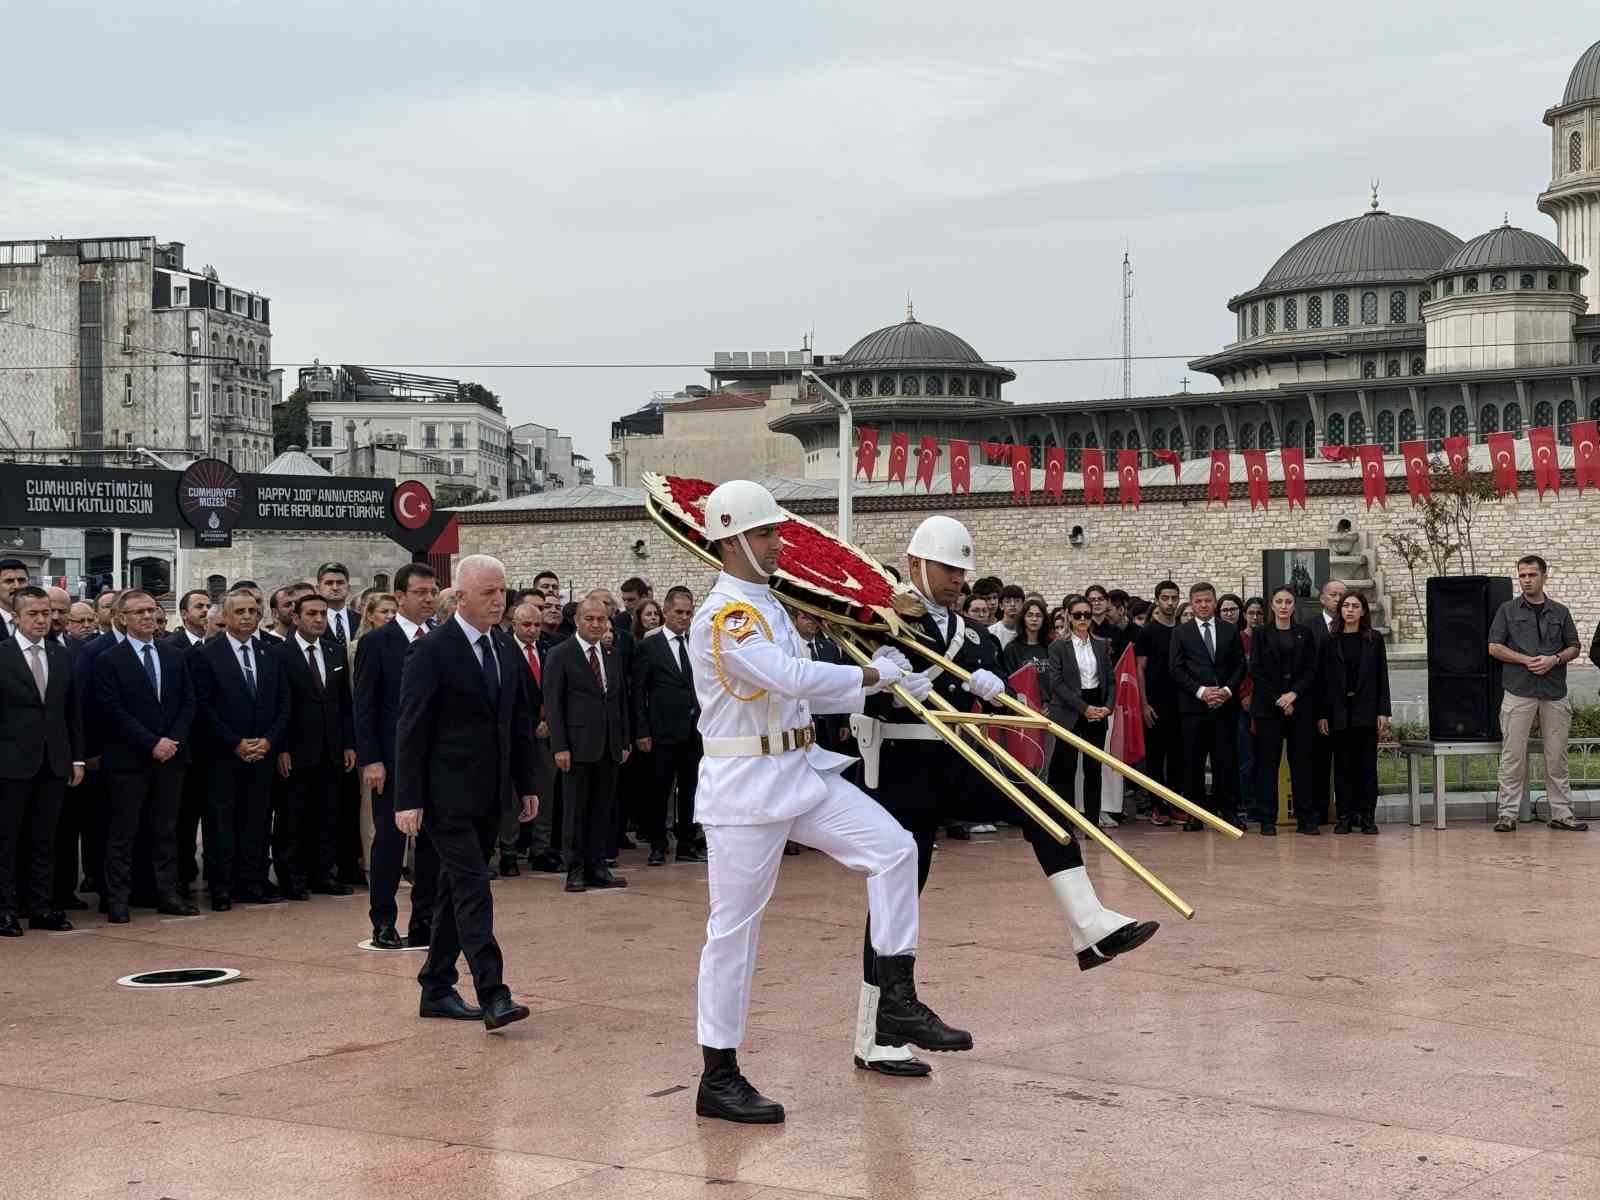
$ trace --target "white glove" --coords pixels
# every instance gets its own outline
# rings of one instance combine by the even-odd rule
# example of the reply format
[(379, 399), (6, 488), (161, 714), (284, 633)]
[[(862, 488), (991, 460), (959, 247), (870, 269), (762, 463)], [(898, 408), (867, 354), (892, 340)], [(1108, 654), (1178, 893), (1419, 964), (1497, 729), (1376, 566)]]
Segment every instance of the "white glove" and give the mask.
[(911, 673), (885, 658), (875, 658), (870, 666), (878, 673), (878, 681), (866, 689), (866, 695), (873, 695), (886, 691), (907, 677)]
[[(911, 695), (918, 703), (924, 701), (931, 693), (933, 689), (933, 681), (924, 673), (916, 672), (905, 675), (900, 681), (901, 687)], [(897, 695), (894, 699), (894, 706), (901, 708), (907, 707)]]
[(986, 669), (978, 669), (963, 685), (964, 689), (981, 700), (987, 701), (1005, 692), (1006, 686), (1002, 679)]
[(909, 673), (912, 668), (909, 660), (904, 653), (895, 647), (886, 645), (878, 648), (875, 652), (872, 664), (875, 668), (881, 668), (882, 664), (887, 663), (897, 668), (903, 673)]

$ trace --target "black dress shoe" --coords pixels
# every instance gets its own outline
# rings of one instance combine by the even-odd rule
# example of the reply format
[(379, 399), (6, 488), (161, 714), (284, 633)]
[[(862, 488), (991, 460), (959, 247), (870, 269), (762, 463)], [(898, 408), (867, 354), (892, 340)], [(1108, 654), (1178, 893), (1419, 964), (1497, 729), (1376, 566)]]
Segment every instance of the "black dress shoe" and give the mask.
[(530, 868), (536, 871), (544, 873), (558, 873), (564, 870), (564, 863), (559, 855), (546, 853), (530, 859)]
[(8, 914), (0, 915), (0, 937), (8, 937), (19, 938), (24, 936), (24, 930), (14, 914)]
[(107, 922), (113, 924), (128, 924), (131, 919), (128, 907), (124, 905), (110, 904), (107, 909)]
[(406, 947), (393, 925), (382, 927), (375, 927), (372, 934), (371, 943), (374, 949), (381, 950), (400, 950)]
[(239, 903), (260, 905), (281, 903), (284, 897), (275, 891), (270, 893), (264, 892), (241, 892), (237, 898)]
[(647, 866), (655, 866), (664, 865), (666, 860), (664, 851), (660, 848), (656, 847), (652, 847), (647, 859)]
[(679, 862), (697, 863), (705, 861), (704, 856), (691, 847), (680, 847), (675, 854), (675, 860)]
[(521, 873), (515, 854), (501, 854), (499, 861), (499, 872), (502, 877), (519, 877)]
[(1347, 835), (1353, 833), (1353, 823), (1351, 819), (1347, 817), (1342, 817), (1335, 823), (1334, 832), (1337, 835)]
[(232, 910), (233, 903), (230, 897), (224, 894), (213, 894), (210, 903), (211, 911), (216, 912), (228, 912)]
[(1184, 831), (1201, 831), (1206, 827), (1199, 819), (1191, 817), (1185, 821), (1183, 827)]
[(623, 877), (615, 875), (608, 869), (603, 868), (598, 871), (584, 874), (584, 883), (589, 888), (602, 889), (623, 888), (627, 887), (627, 880)]
[(347, 896), (353, 894), (353, 888), (330, 878), (312, 886), (311, 890), (315, 893), (338, 896)]
[(1364, 820), (1361, 825), (1361, 833), (1365, 835), (1375, 835), (1379, 834), (1379, 828), (1375, 820)]
[(1321, 836), (1321, 829), (1315, 824), (1308, 824), (1298, 827), (1296, 833), (1309, 836)]
[(966, 841), (971, 840), (971, 834), (967, 825), (962, 823), (948, 825), (946, 828), (946, 836), (953, 840), (959, 840)]
[(431, 942), (431, 926), (426, 924), (414, 924), (407, 931), (406, 948), (424, 948), (429, 946)]
[(968, 1031), (949, 1026), (917, 997), (914, 981), (914, 955), (878, 956), (877, 962), (880, 985), (880, 998), (876, 1031), (879, 1041), (888, 1045), (900, 1045), (907, 1042), (929, 1051), (962, 1051), (972, 1049), (973, 1041)]
[(1276, 826), (1272, 824), (1263, 824), (1259, 831), (1262, 836), (1277, 836), (1277, 831)]
[(1077, 956), (1080, 970), (1085, 971), (1101, 965), (1124, 953), (1131, 951), (1150, 939), (1159, 930), (1159, 923), (1151, 921), (1141, 922), (1133, 921), (1114, 931), (1094, 945), (1079, 952)]
[(56, 909), (67, 911), (87, 911), (90, 907), (88, 903), (75, 894), (60, 901), (55, 905)]
[(309, 900), (309, 893), (305, 888), (287, 887), (281, 891), (281, 898), (286, 901), (305, 902)]
[(696, 1112), (698, 1116), (749, 1124), (777, 1124), (784, 1122), (785, 1114), (782, 1104), (767, 1098), (754, 1088), (740, 1071), (735, 1050), (702, 1047), (704, 1067), (696, 1099)]
[(172, 896), (158, 901), (155, 907), (157, 912), (162, 915), (186, 917), (199, 915), (199, 908), (177, 896)]
[(433, 999), (423, 998), (420, 1003), (419, 1016), (425, 1018), (464, 1020), (476, 1021), (484, 1018), (484, 1009), (469, 1004), (454, 990), (442, 996)]
[(29, 928), (57, 932), (70, 932), (75, 928), (62, 911), (52, 911), (44, 914), (32, 914), (29, 918)]
[(530, 1016), (530, 1011), (527, 1006), (517, 1003), (508, 995), (500, 998), (485, 1006), (481, 1012), (487, 1030), (493, 1031), (515, 1022), (523, 1020)]
[(581, 865), (568, 869), (565, 887), (565, 891), (572, 893), (583, 892), (587, 890), (584, 871)]

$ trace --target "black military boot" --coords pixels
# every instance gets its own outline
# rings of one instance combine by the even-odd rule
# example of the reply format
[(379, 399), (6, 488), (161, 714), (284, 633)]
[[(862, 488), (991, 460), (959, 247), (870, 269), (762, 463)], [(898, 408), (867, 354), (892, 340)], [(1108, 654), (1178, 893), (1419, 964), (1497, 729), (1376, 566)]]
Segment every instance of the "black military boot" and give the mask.
[(877, 967), (881, 991), (877, 1019), (878, 1040), (888, 1045), (901, 1045), (907, 1042), (929, 1051), (965, 1051), (974, 1048), (970, 1032), (949, 1026), (917, 998), (914, 980), (914, 955), (877, 956)]
[(785, 1118), (783, 1105), (760, 1094), (740, 1072), (735, 1049), (717, 1049), (701, 1046), (704, 1066), (696, 1101), (696, 1115), (749, 1124), (781, 1124)]

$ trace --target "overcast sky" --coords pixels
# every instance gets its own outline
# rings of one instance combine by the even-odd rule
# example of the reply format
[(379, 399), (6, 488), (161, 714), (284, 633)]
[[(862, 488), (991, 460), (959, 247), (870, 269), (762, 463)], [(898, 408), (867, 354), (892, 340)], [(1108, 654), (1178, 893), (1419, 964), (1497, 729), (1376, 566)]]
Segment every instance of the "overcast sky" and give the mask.
[[(1120, 354), (1119, 263), (1126, 243), (1136, 264), (1135, 353), (1197, 355), (1233, 336), (1225, 299), (1254, 285), (1281, 252), (1312, 229), (1363, 211), (1375, 176), (1386, 208), (1471, 237), (1502, 220), (1554, 236), (1534, 202), (1549, 178), (1550, 141), (1541, 117), (1600, 28), (1594, 4), (1290, 5), (975, 3), (703, 4), (319, 3), (53, 3), (11, 6), (6, 21), (7, 150), (0, 158), (0, 237), (146, 235), (187, 242), (190, 265), (215, 264), (224, 280), (273, 297), (274, 360), (293, 376), (297, 362), (432, 363), (501, 392), (512, 420), (535, 419), (571, 431), (606, 483), (609, 421), (663, 391), (706, 379), (698, 369), (490, 370), (486, 362), (708, 363), (715, 349), (794, 349), (814, 326), (818, 350), (834, 353), (902, 315), (908, 290), (920, 319), (953, 329), (989, 358)], [(1120, 362), (1020, 368), (1010, 398), (1035, 402), (1120, 394)], [(1137, 394), (1176, 390), (1185, 367), (1179, 359), (1134, 364)]]

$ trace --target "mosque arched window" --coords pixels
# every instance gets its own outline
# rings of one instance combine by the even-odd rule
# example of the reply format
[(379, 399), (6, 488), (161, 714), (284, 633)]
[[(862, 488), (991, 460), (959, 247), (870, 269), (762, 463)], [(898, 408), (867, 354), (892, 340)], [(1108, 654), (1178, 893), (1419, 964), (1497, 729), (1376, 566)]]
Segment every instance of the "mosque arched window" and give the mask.
[(900, 385), (902, 396), (918, 396), (920, 392), (920, 376), (907, 374), (901, 377)]
[(1251, 336), (1258, 336), (1260, 331), (1260, 310), (1259, 306), (1252, 305), (1250, 313), (1251, 319)]
[(1519, 435), (1522, 431), (1522, 414), (1519, 402), (1512, 402), (1505, 405), (1502, 414), (1504, 431)]
[(1426, 432), (1429, 451), (1436, 451), (1442, 448), (1442, 441), (1448, 430), (1446, 413), (1442, 407), (1434, 407), (1428, 411), (1426, 419)]
[(1099, 448), (1099, 443), (1098, 434), (1092, 429), (1086, 434), (1084, 444), (1086, 448)]
[(895, 393), (895, 377), (891, 375), (883, 375), (878, 378), (878, 396), (893, 396)]
[(1550, 427), (1554, 425), (1554, 407), (1549, 401), (1540, 401), (1535, 403), (1532, 426), (1539, 427)]
[(1038, 469), (1043, 467), (1043, 451), (1041, 439), (1038, 435), (1029, 435), (1028, 440), (1030, 462), (1033, 468)]
[(1418, 301), (1420, 315), (1421, 306), (1431, 301), (1432, 297), (1431, 291), (1426, 288), (1419, 292)]
[(981, 392), (980, 380), (976, 377), (969, 377), (967, 389), (968, 396), (976, 398), (980, 396)]
[(986, 377), (984, 381), (984, 396), (987, 398), (994, 398), (996, 394), (996, 381), (991, 377)]
[(1299, 442), (1301, 435), (1301, 423), (1297, 420), (1290, 420), (1285, 427), (1285, 446), (1296, 446)]
[(950, 378), (948, 388), (948, 394), (953, 397), (961, 396), (965, 396), (965, 384), (963, 378), (958, 376), (954, 376)]
[(1175, 429), (1171, 431), (1170, 444), (1170, 448), (1179, 456), (1180, 460), (1184, 458), (1185, 444), (1185, 440), (1181, 429)]
[(1304, 427), (1304, 440), (1303, 449), (1308, 453), (1315, 452), (1316, 432), (1313, 422), (1307, 421)]
[(1401, 375), (1401, 360), (1397, 357), (1392, 357), (1386, 360), (1385, 369), (1385, 373), (1386, 377), (1397, 377)]
[(1589, 419), (1594, 420), (1600, 420), (1600, 397), (1591, 400), (1589, 407)]
[(1445, 298), (1455, 295), (1455, 280), (1451, 278), (1443, 281), (1442, 294)]
[(1376, 324), (1378, 320), (1378, 301), (1376, 292), (1367, 291), (1361, 294), (1361, 324)]
[(1463, 436), (1469, 434), (1469, 415), (1466, 406), (1458, 404), (1452, 407), (1450, 415), (1450, 436)]
[(943, 396), (943, 380), (941, 376), (937, 375), (928, 375), (925, 380), (925, 395), (932, 397)]
[(1111, 431), (1109, 438), (1109, 444), (1108, 449), (1112, 451), (1121, 450), (1124, 446), (1124, 437), (1123, 433), (1120, 429)]
[(838, 389), (840, 395), (844, 398), (852, 398), (854, 394), (854, 386), (852, 380), (846, 379), (840, 382)]
[(1498, 409), (1492, 404), (1486, 404), (1481, 408), (1479, 420), (1479, 435), (1485, 435), (1499, 431), (1499, 416)]
[(1345, 423), (1343, 415), (1338, 413), (1328, 415), (1326, 422), (1325, 444), (1332, 446), (1341, 446), (1345, 444)]
[(1165, 450), (1167, 447), (1166, 428), (1158, 426), (1151, 431), (1151, 445), (1153, 450)]
[(1212, 443), (1214, 449), (1230, 449), (1229, 435), (1225, 424), (1218, 424), (1212, 430)]
[(1321, 328), (1323, 321), (1323, 307), (1321, 295), (1310, 295), (1307, 300), (1307, 322), (1308, 328)]
[(1577, 403), (1570, 399), (1566, 399), (1560, 403), (1557, 413), (1557, 432), (1561, 444), (1571, 444), (1571, 425), (1577, 418)]
[(1240, 427), (1238, 448), (1242, 450), (1255, 449), (1255, 427), (1253, 423), (1246, 422)]
[(1377, 414), (1375, 419), (1376, 427), (1376, 440), (1386, 453), (1393, 453), (1395, 449), (1395, 421), (1393, 412), (1387, 409), (1382, 409)]
[(1413, 376), (1425, 374), (1426, 369), (1424, 356), (1415, 356), (1411, 359), (1410, 366), (1410, 372)]
[(1479, 292), (1479, 277), (1475, 275), (1465, 277), (1463, 284), (1463, 292), (1469, 294)]
[(1368, 358), (1364, 360), (1362, 367), (1362, 379), (1375, 379), (1377, 376), (1377, 361), (1373, 358)]
[(1568, 159), (1569, 171), (1573, 173), (1581, 172), (1583, 165), (1582, 134), (1578, 131), (1574, 131), (1570, 134), (1568, 146)]
[(1530, 272), (1525, 272), (1520, 274), (1519, 279), (1519, 287), (1522, 289), (1532, 289), (1536, 286), (1536, 282), (1534, 274)]
[(1496, 273), (1491, 278), (1491, 291), (1507, 290), (1507, 275)]
[(1196, 427), (1194, 436), (1195, 440), (1194, 450), (1197, 456), (1209, 453), (1210, 449), (1210, 432), (1209, 427), (1201, 425)]
[(1263, 423), (1259, 429), (1258, 435), (1260, 450), (1272, 450), (1277, 448), (1277, 435), (1270, 423)]
[(1560, 275), (1556, 273), (1550, 273), (1547, 277), (1547, 286), (1548, 290), (1560, 290)]
[(1348, 420), (1348, 444), (1355, 445), (1365, 444), (1366, 439), (1366, 429), (1364, 417), (1359, 411), (1351, 414)]
[(1286, 297), (1283, 303), (1283, 326), (1286, 331), (1295, 331), (1298, 326), (1298, 302), (1296, 297)]
[(1390, 323), (1406, 323), (1408, 311), (1407, 293), (1402, 289), (1398, 289), (1391, 292), (1390, 301)]
[(1075, 471), (1081, 469), (1082, 451), (1082, 435), (1076, 432), (1068, 434), (1066, 450), (1067, 468)]
[(1277, 310), (1276, 301), (1268, 300), (1265, 306), (1265, 326), (1267, 334), (1271, 334), (1276, 331), (1277, 319)]
[(1338, 327), (1349, 326), (1349, 297), (1347, 293), (1341, 292), (1335, 294), (1333, 300), (1333, 326)]
[(1414, 440), (1417, 434), (1416, 418), (1414, 412), (1409, 408), (1401, 410), (1398, 420), (1398, 435), (1400, 440), (1405, 441)]
[(1137, 430), (1130, 430), (1127, 435), (1126, 442), (1127, 449), (1140, 450), (1142, 447), (1141, 439)]

